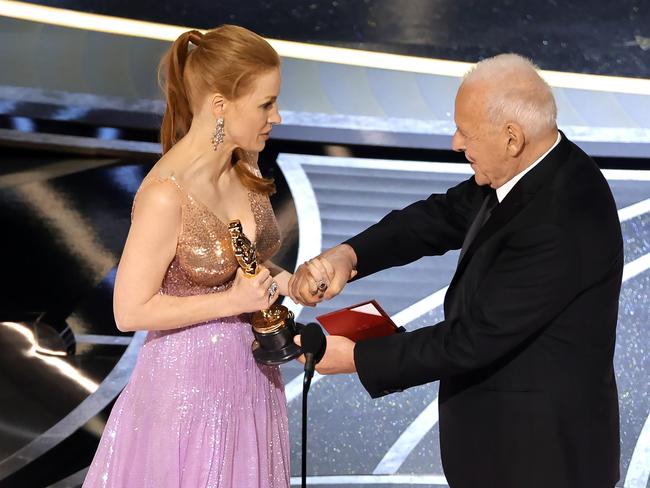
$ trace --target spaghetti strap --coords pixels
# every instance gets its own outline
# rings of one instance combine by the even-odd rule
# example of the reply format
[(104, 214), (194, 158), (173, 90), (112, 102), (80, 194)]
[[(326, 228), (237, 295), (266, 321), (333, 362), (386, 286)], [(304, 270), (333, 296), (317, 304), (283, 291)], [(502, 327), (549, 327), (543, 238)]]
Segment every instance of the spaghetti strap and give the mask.
[(139, 194), (143, 189), (147, 187), (154, 182), (163, 183), (169, 181), (171, 181), (178, 192), (186, 199), (188, 195), (187, 193), (178, 182), (174, 175), (173, 174), (164, 177), (158, 176), (145, 177), (140, 186), (136, 191), (133, 198), (131, 209), (131, 222), (133, 222), (133, 218), (136, 201)]

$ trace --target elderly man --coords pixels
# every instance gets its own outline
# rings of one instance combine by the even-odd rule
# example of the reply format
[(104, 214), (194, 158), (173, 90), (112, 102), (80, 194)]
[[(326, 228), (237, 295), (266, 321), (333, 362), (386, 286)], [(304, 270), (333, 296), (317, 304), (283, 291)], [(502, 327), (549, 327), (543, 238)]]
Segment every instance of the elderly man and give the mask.
[[(438, 255), (461, 248), (458, 266), (444, 301), (445, 321), (405, 334), (353, 343), (342, 337), (328, 337), (327, 353), (317, 369), (325, 374), (355, 371), (372, 398), (440, 379), (439, 408), (441, 453), (445, 473), (452, 488), (612, 488), (619, 477), (619, 427), (617, 394), (613, 364), (618, 302), (623, 266), (622, 238), (616, 208), (609, 187), (594, 161), (557, 130), (555, 104), (551, 90), (529, 61), (511, 53), (479, 62), (465, 77), (456, 97), (453, 149), (464, 153), (476, 175), (447, 191), (388, 214), (379, 223), (299, 268), (290, 285), (292, 298), (309, 306), (338, 294), (351, 277), (360, 278), (389, 267), (403, 265), (426, 255)], [(330, 285), (325, 293), (318, 293), (319, 280)]]

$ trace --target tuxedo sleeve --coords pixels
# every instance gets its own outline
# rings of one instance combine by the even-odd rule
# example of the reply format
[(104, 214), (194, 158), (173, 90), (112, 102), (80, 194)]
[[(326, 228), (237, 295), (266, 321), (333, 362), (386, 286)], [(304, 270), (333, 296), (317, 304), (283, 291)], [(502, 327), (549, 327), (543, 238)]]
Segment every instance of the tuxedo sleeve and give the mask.
[(445, 194), (434, 194), (425, 200), (419, 201), (401, 210), (392, 211), (379, 222), (345, 242), (353, 248), (357, 257), (357, 279), (387, 268), (407, 264), (424, 256), (440, 255), (450, 250), (460, 248), (468, 228), (484, 197), (484, 189), (478, 186), (473, 177), (448, 190)]
[[(488, 365), (509, 352), (546, 326), (581, 292), (581, 286), (575, 277), (580, 275), (577, 262), (575, 242), (552, 226), (546, 224), (518, 234), (508, 242), (479, 286), (468, 307), (452, 319), (412, 332), (358, 342), (355, 347), (354, 358), (360, 380), (371, 396), (375, 397), (449, 376), (465, 373)], [(618, 256), (610, 262), (612, 275), (620, 271), (622, 256)]]

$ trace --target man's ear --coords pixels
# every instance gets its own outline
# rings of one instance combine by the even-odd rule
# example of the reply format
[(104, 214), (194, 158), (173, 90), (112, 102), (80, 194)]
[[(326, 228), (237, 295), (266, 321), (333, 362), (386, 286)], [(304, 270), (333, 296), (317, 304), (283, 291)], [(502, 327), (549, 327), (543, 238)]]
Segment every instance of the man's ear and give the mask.
[(519, 155), (523, 151), (525, 143), (525, 135), (520, 125), (515, 123), (510, 122), (506, 124), (505, 128), (507, 140), (506, 149), (507, 152), (510, 156), (515, 157)]

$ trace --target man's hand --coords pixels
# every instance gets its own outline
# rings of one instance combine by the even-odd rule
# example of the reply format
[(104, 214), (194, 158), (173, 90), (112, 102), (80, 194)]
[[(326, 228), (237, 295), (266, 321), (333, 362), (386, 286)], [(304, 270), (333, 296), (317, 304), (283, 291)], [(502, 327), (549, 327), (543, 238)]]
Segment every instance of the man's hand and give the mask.
[[(318, 373), (326, 375), (348, 373), (352, 373), (356, 372), (356, 367), (354, 361), (354, 351), (355, 343), (346, 337), (340, 336), (330, 336), (326, 337), (327, 344), (325, 354), (315, 368)], [(293, 341), (300, 346), (300, 336), (296, 335)], [(300, 356), (298, 359), (301, 363), (305, 362), (304, 356)]]
[(289, 283), (289, 293), (294, 302), (313, 307), (324, 299), (330, 299), (339, 294), (350, 279), (355, 276), (357, 257), (353, 249), (348, 244), (342, 244), (326, 251), (317, 257), (299, 266)]

